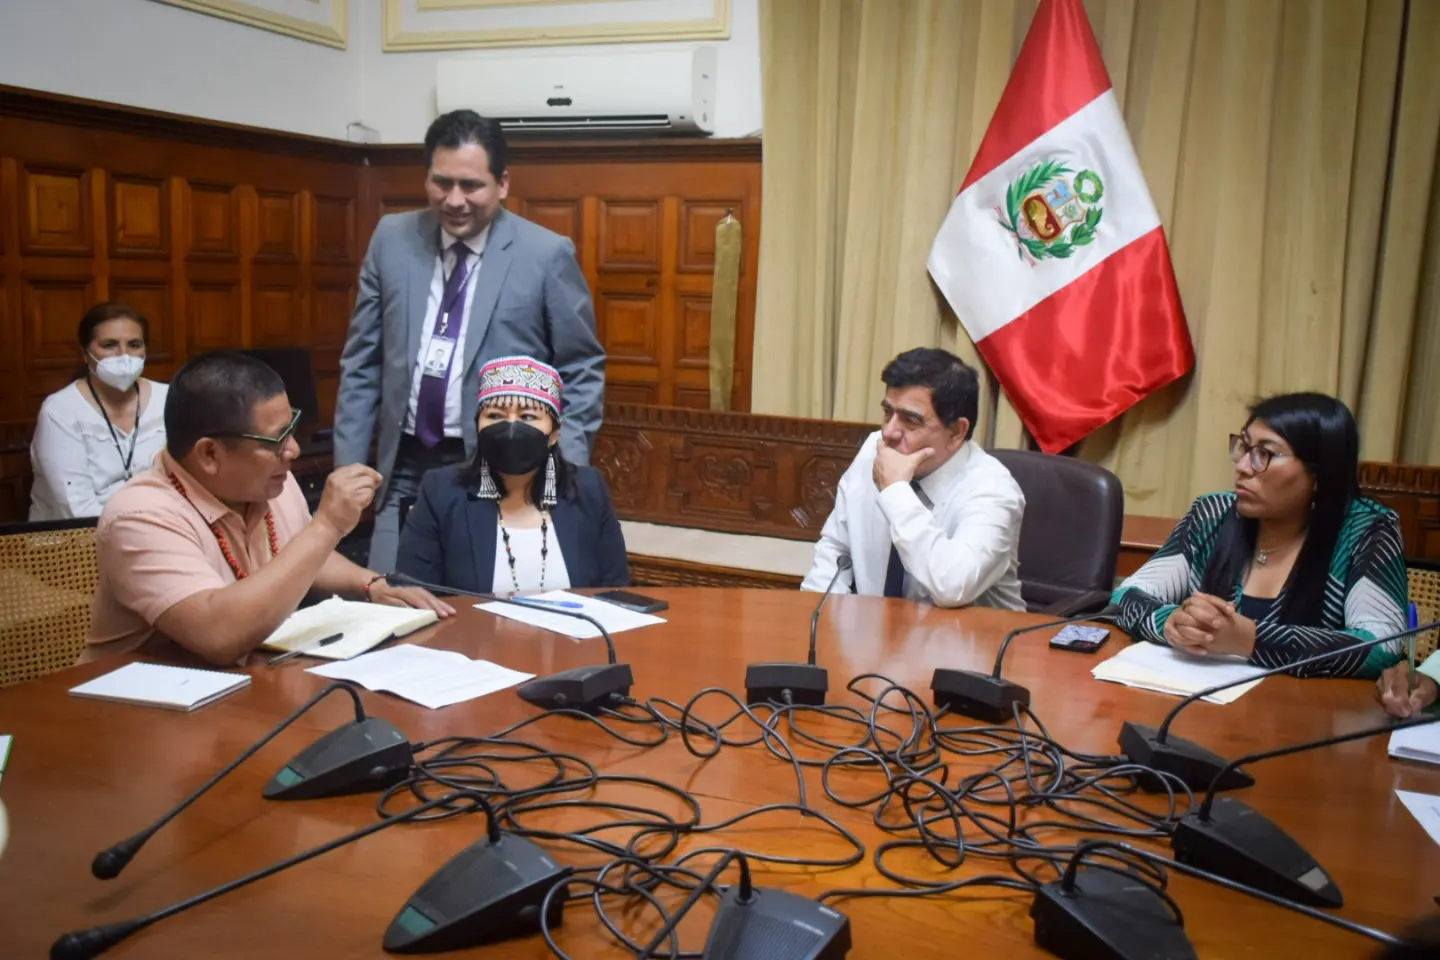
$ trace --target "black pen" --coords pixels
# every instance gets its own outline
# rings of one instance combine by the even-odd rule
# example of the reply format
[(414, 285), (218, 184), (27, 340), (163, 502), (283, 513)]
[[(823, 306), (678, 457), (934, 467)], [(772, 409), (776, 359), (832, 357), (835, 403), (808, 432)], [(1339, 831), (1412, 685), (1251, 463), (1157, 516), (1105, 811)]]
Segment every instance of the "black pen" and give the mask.
[(294, 657), (305, 654), (320, 647), (323, 647), (343, 639), (344, 633), (338, 633), (322, 639), (311, 645), (286, 652), (270, 659), (266, 664), (271, 666)]

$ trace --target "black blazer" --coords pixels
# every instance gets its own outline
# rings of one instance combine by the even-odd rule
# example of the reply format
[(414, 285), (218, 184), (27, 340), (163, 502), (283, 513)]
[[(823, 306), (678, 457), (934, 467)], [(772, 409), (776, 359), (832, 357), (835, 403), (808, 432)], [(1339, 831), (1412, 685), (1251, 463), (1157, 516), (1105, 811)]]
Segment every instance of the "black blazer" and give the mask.
[[(459, 479), (464, 463), (430, 470), (423, 476), (417, 500), (403, 523), (395, 571), (432, 583), (471, 592), (489, 593), (493, 590), (498, 511), (495, 501), (477, 499)], [(625, 542), (602, 475), (594, 468), (579, 465), (574, 469), (575, 489), (573, 497), (561, 499), (551, 511), (553, 537), (564, 558), (572, 588), (629, 586), (629, 573)]]

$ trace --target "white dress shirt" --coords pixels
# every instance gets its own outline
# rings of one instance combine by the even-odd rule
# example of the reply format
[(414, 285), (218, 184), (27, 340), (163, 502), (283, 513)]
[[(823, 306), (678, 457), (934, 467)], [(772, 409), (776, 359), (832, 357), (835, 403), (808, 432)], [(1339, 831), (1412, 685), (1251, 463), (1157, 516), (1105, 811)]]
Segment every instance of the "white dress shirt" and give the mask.
[[(462, 241), (441, 230), (442, 252), (436, 259), (431, 281), (418, 357), (424, 359), (428, 354), (447, 279), (455, 268), (457, 258), (454, 251), (455, 244), (464, 242), (472, 253), (466, 267), (470, 274), (459, 324), (455, 332), (455, 345), (448, 372), (445, 405), (445, 437), (462, 437), (462, 400), (465, 342), (469, 318), (490, 228), (486, 227), (474, 237)], [(413, 376), (404, 429), (406, 433), (414, 434), (424, 364), (417, 361)]]
[(140, 412), (129, 473), (125, 469), (123, 455), (130, 454), (132, 433), (116, 429), (113, 437), (102, 414), (84, 396), (78, 383), (72, 383), (46, 398), (40, 410), (30, 450), (34, 478), (29, 515), (30, 522), (99, 516), (110, 497), (131, 477), (147, 469), (166, 442), (163, 415), (168, 388), (165, 384), (147, 380), (150, 386), (148, 401)]
[(822, 531), (803, 590), (823, 591), (837, 570), (837, 556), (848, 553), (854, 566), (842, 576), (835, 589), (843, 592), (853, 583), (857, 594), (883, 597), (892, 543), (906, 568), (905, 597), (947, 607), (975, 604), (1013, 610), (1025, 610), (1020, 588), (1018, 550), (1025, 497), (1006, 467), (969, 440), (950, 459), (920, 481), (920, 489), (933, 507), (926, 504), (909, 483), (896, 483), (879, 492), (871, 475), (881, 435), (877, 430), (865, 442), (837, 486), (835, 507)]
[(515, 576), (512, 578), (503, 537), (497, 523), (494, 571), (491, 593), (508, 596), (516, 592), (516, 582), (520, 591), (568, 589), (571, 585), (567, 567), (552, 522), (546, 533), (546, 556), (543, 583), (541, 575), (541, 557), (542, 535), (539, 527), (524, 529), (509, 529), (512, 550), (516, 560)]

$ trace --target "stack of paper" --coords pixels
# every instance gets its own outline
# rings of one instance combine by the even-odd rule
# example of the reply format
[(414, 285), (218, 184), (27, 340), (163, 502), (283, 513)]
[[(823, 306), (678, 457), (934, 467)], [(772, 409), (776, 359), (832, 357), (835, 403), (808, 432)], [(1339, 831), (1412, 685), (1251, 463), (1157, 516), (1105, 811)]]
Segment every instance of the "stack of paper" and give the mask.
[(536, 609), (531, 609), (511, 604), (490, 602), (475, 605), (477, 609), (556, 632), (577, 639), (599, 638), (600, 632), (587, 621), (544, 609), (544, 603), (554, 604), (556, 610), (569, 610), (589, 616), (601, 623), (609, 633), (613, 634), (623, 631), (666, 622), (663, 618), (635, 612), (605, 601), (564, 591), (553, 591), (545, 593), (516, 598), (536, 603)]
[[(333, 660), (345, 660), (367, 651), (392, 638), (403, 637), (436, 621), (438, 615), (433, 611), (332, 598), (292, 613), (263, 643), (265, 649), (283, 651), (303, 650), (304, 655)], [(320, 646), (320, 642), (338, 634), (343, 637)]]
[(1396, 795), (1411, 813), (1420, 823), (1435, 842), (1440, 843), (1440, 797), (1396, 789)]
[[(1265, 670), (1238, 658), (1215, 656), (1198, 657), (1183, 653), (1169, 647), (1147, 642), (1138, 642), (1095, 666), (1091, 674), (1098, 679), (1177, 696), (1189, 696), (1210, 687), (1257, 676)], [(1202, 698), (1208, 702), (1222, 704), (1232, 702), (1256, 686), (1261, 680), (1256, 679)]]
[(460, 653), (405, 644), (357, 657), (347, 662), (312, 667), (307, 671), (328, 679), (349, 680), (377, 692), (389, 692), (431, 709), (436, 709), (482, 696), (530, 680), (534, 676), (505, 668), (483, 660), (472, 660)]
[(1397, 758), (1436, 764), (1440, 764), (1440, 722), (1400, 729), (1393, 732), (1390, 737), (1388, 749), (1389, 755)]
[(70, 694), (79, 697), (153, 706), (188, 712), (210, 703), (249, 684), (252, 680), (249, 674), (195, 669), (148, 663), (134, 662), (71, 689)]

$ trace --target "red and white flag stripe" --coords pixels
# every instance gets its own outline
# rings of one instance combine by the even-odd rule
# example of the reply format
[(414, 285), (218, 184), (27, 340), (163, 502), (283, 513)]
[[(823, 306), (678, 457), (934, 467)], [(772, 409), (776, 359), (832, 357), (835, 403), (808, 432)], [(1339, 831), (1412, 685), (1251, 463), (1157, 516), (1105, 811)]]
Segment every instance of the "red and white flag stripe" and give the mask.
[(1194, 356), (1163, 231), (1080, 0), (1042, 0), (1002, 98), (969, 172), (932, 247), (927, 267), (1040, 447), (1049, 453), (1061, 451), (1193, 367)]

